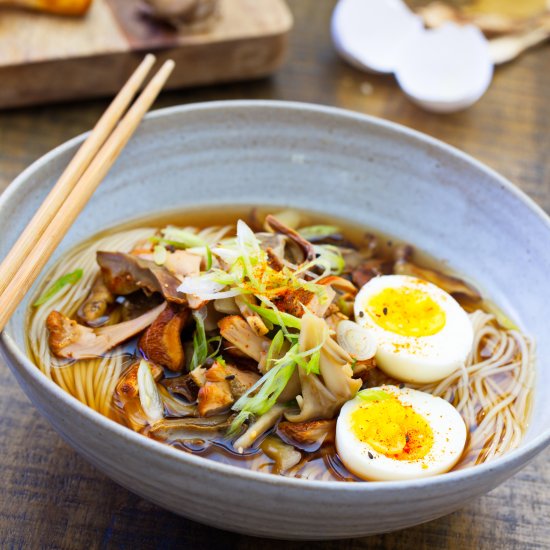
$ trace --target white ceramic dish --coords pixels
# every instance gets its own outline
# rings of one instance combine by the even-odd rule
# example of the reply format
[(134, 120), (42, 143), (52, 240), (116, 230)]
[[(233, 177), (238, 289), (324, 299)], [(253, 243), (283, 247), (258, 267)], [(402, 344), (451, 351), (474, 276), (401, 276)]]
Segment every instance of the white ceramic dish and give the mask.
[[(310, 482), (242, 470), (183, 453), (141, 436), (88, 409), (49, 380), (28, 360), (25, 351), (24, 323), (27, 300), (22, 304), (0, 338), (0, 350), (25, 392), (54, 427), (74, 449), (121, 485), (176, 513), (221, 528), (262, 536), (293, 539), (323, 539), (363, 536), (407, 527), (445, 515), (498, 485), (521, 468), (550, 443), (550, 401), (544, 397), (550, 380), (547, 358), (550, 354), (546, 313), (539, 305), (550, 301), (547, 274), (550, 270), (550, 224), (547, 215), (502, 177), (462, 153), (421, 134), (387, 122), (336, 109), (303, 104), (237, 101), (184, 106), (158, 111), (148, 117), (57, 251), (56, 256), (92, 233), (123, 220), (177, 207), (239, 203), (301, 206), (363, 223), (412, 242), (473, 279), (489, 297), (502, 306), (538, 342), (537, 389), (531, 426), (520, 448), (493, 462), (423, 480), (365, 483)], [(3, 256), (81, 142), (80, 136), (49, 153), (21, 174), (0, 199), (0, 252)]]

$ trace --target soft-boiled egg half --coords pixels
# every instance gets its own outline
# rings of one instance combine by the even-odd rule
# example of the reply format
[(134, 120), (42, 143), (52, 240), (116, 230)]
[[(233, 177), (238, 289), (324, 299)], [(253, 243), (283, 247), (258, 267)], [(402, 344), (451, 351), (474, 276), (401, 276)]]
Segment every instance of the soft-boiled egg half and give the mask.
[(403, 275), (388, 275), (374, 278), (362, 287), (355, 299), (354, 310), (356, 322), (370, 331), (377, 341), (376, 362), (380, 369), (397, 380), (415, 383), (430, 383), (443, 379), (463, 365), (471, 349), (473, 341), (473, 327), (467, 314), (452, 296), (433, 284), (417, 278)]
[(457, 410), (445, 400), (417, 390), (392, 386), (383, 386), (359, 392), (355, 398), (344, 405), (338, 417), (336, 431), (336, 446), (338, 454), (344, 464), (352, 473), (365, 480), (385, 481), (411, 479), (431, 476), (449, 471), (458, 461), (464, 449), (467, 434), (465, 424)]

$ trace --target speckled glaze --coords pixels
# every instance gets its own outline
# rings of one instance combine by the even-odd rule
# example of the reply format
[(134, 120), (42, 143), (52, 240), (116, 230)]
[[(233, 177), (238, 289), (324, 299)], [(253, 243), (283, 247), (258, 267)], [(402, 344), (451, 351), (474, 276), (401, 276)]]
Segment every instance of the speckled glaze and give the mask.
[[(550, 384), (548, 322), (543, 304), (550, 302), (547, 275), (550, 271), (550, 221), (542, 211), (502, 177), (463, 154), (426, 136), (387, 122), (336, 109), (302, 104), (246, 101), (191, 105), (158, 111), (148, 116), (94, 197), (61, 244), (56, 256), (96, 231), (128, 219), (172, 208), (225, 203), (292, 205), (349, 218), (411, 242), (468, 276), (538, 341), (538, 386), (531, 426), (521, 448), (497, 460), (480, 466), (419, 481), (363, 483), (311, 482), (246, 471), (188, 455), (141, 436), (93, 412), (50, 381), (26, 358), (24, 340), (25, 300), (0, 337), (1, 352), (26, 393), (45, 417), (75, 450), (124, 487), (176, 513), (213, 526), (254, 535), (290, 539), (324, 539), (362, 536), (408, 527), (449, 513), (506, 480), (548, 445), (550, 438), (550, 400), (543, 396)], [(0, 198), (0, 252), (3, 256), (81, 142), (81, 136), (49, 153), (24, 172)]]

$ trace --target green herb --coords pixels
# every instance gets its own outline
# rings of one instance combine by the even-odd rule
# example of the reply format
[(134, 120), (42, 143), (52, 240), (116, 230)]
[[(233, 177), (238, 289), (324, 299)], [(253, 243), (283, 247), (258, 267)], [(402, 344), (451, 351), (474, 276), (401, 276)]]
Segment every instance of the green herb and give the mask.
[(160, 266), (165, 264), (167, 257), (167, 252), (165, 247), (161, 245), (155, 245), (153, 252), (153, 259), (155, 263), (156, 264)]
[(333, 275), (340, 275), (343, 271), (345, 267), (345, 261), (339, 248), (332, 245), (318, 245), (313, 247), (318, 256), (318, 258), (314, 261), (319, 265), (325, 266)]
[(280, 354), (282, 347), (284, 343), (284, 334), (282, 330), (279, 330), (273, 339), (268, 350), (265, 363), (266, 367), (266, 370), (269, 370), (271, 366), (271, 362), (276, 359), (273, 358)]
[(212, 267), (213, 260), (212, 253), (212, 252), (209, 246), (206, 246), (206, 271), (209, 271)]
[(81, 278), (83, 274), (83, 269), (77, 269), (77, 270), (62, 276), (51, 285), (38, 299), (33, 305), (35, 307), (41, 306), (43, 304), (48, 301), (67, 285), (73, 285), (78, 282)]
[(208, 344), (205, 332), (204, 323), (204, 319), (200, 312), (194, 310), (192, 314), (195, 320), (196, 325), (193, 337), (193, 353), (190, 364), (190, 370), (193, 370), (203, 364), (208, 357)]
[(384, 400), (391, 399), (392, 396), (388, 393), (382, 390), (372, 389), (364, 389), (366, 390), (359, 391), (356, 395), (363, 400), (369, 402), (380, 401)]
[(164, 238), (169, 241), (179, 243), (177, 244), (182, 245), (186, 248), (205, 246), (207, 244), (203, 239), (192, 232), (172, 226), (169, 226), (164, 229), (161, 232)]
[(314, 238), (321, 238), (326, 237), (340, 233), (340, 228), (335, 226), (325, 225), (314, 225), (312, 226), (304, 227), (298, 230), (300, 235), (307, 240)]
[(310, 359), (305, 366), (305, 370), (308, 375), (312, 373), (315, 374), (320, 374), (320, 350), (317, 350), (312, 354)]
[(286, 328), (292, 328), (301, 329), (301, 322), (299, 318), (287, 313), (278, 311), (253, 304), (249, 304), (250, 309), (259, 314), (259, 315), (273, 324)]
[[(274, 367), (270, 370), (257, 382), (233, 405), (232, 409), (236, 411), (240, 411), (231, 424), (228, 435), (235, 434), (243, 423), (251, 416), (261, 416), (270, 410), (275, 404), (278, 398), (288, 383), (294, 372), (296, 364), (293, 358), (297, 350), (296, 344), (285, 356), (277, 361)], [(258, 390), (253, 396), (252, 394)]]

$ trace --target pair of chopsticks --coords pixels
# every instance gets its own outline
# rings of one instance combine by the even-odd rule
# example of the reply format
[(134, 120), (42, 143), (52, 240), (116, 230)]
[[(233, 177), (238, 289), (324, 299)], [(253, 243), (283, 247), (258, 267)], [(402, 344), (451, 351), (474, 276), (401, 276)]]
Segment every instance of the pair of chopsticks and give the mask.
[(160, 92), (174, 68), (173, 60), (166, 61), (144, 89), (130, 108), (129, 106), (155, 62), (155, 56), (148, 54), (112, 102), (65, 170), (0, 266), (0, 330), (2, 330), (69, 229), (113, 164)]

